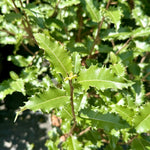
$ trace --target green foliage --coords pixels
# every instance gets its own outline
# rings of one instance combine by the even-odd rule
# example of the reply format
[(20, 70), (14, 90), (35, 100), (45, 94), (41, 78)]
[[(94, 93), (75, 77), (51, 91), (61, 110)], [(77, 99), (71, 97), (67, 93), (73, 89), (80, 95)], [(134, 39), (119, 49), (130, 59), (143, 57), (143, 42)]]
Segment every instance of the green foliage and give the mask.
[[(50, 150), (56, 149), (73, 150), (87, 149), (85, 150), (95, 150), (100, 148), (106, 150), (123, 150), (125, 146), (128, 149), (150, 149), (150, 140), (149, 136), (150, 130), (150, 96), (149, 92), (150, 82), (150, 23), (149, 3), (147, 0), (125, 1), (120, 0), (116, 1), (96, 0), (46, 0), (42, 1), (34, 0), (32, 2), (23, 0), (9, 0), (0, 2), (1, 11), (0, 20), (0, 46), (3, 48), (10, 45), (15, 48), (7, 56), (6, 60), (15, 65), (21, 71), (12, 70), (8, 70), (10, 78), (4, 78), (0, 84), (0, 99), (5, 100), (6, 95), (10, 95), (14, 92), (20, 92), (29, 99), (16, 113), (15, 122), (19, 114), (27, 109), (34, 111), (40, 111), (44, 113), (50, 113), (57, 116), (60, 124), (55, 127), (52, 119), (52, 129), (48, 134), (49, 138), (46, 143), (47, 148)], [(3, 74), (6, 68), (3, 59), (3, 54), (0, 53), (0, 73)]]

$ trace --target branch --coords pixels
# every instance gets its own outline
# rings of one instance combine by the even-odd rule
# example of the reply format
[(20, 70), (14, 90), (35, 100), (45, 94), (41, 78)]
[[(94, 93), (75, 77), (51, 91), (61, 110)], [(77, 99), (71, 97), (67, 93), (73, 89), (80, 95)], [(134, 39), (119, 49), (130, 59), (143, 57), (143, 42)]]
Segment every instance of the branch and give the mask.
[(31, 51), (30, 50), (26, 45), (25, 46), (23, 42), (21, 45), (25, 48), (24, 49), (32, 55), (34, 56), (34, 53)]
[(81, 34), (83, 23), (82, 11), (80, 10), (82, 9), (80, 5), (79, 6), (77, 11), (77, 15), (79, 27), (77, 34), (77, 39), (76, 40), (77, 42), (81, 42)]
[[(104, 21), (105, 18), (104, 15), (101, 21), (98, 26), (98, 29), (96, 37), (94, 40), (94, 42), (90, 51), (90, 54), (88, 58), (90, 58), (95, 46), (99, 40), (99, 36), (102, 25)], [(108, 9), (111, 2), (111, 0), (108, 0), (107, 6), (106, 7), (106, 11)]]
[(122, 47), (123, 48), (121, 48), (115, 53), (117, 54), (127, 46), (132, 39), (132, 37), (130, 37), (125, 43)]
[(76, 118), (74, 109), (73, 98), (73, 93), (74, 89), (72, 85), (72, 80), (69, 80), (70, 90), (70, 98), (71, 102), (72, 112), (74, 123), (76, 122)]
[[(26, 32), (27, 32), (30, 38), (33, 39), (34, 43), (37, 45), (38, 45), (33, 35), (32, 30), (32, 29), (28, 20), (26, 13), (23, 11), (24, 15), (25, 18), (22, 19), (22, 23)], [(17, 13), (21, 13), (20, 12), (16, 5), (14, 0), (12, 0), (13, 4), (15, 8), (15, 12)], [(23, 7), (23, 4), (21, 0), (19, 0), (21, 7)], [(24, 24), (27, 23), (27, 26)]]
[(92, 129), (90, 128), (92, 127), (89, 127), (79, 133), (77, 136), (82, 136), (82, 135)]
[(77, 122), (76, 123), (76, 118), (74, 109), (73, 98), (73, 93), (74, 89), (72, 84), (72, 80), (69, 80), (70, 90), (70, 95), (71, 105), (73, 118), (74, 123), (70, 131), (67, 135), (69, 136), (72, 135), (72, 134)]
[(54, 9), (55, 9), (51, 17), (53, 18), (57, 16), (57, 14), (58, 6), (61, 0), (58, 0), (58, 1)]

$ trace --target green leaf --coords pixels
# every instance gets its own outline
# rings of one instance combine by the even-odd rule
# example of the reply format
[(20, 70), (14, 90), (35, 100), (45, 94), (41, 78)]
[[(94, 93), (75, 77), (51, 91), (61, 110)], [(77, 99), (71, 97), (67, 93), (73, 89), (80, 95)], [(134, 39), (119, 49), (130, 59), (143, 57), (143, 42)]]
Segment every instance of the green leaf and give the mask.
[(136, 138), (132, 141), (131, 146), (132, 150), (137, 150), (137, 149), (142, 150), (146, 150), (148, 149), (145, 147), (150, 147), (150, 142), (149, 142), (142, 138)]
[(11, 55), (9, 56), (8, 57), (8, 61), (12, 61), (16, 66), (22, 67), (26, 67), (31, 63), (33, 58), (30, 56), (26, 58), (20, 55), (14, 55), (16, 56)]
[(16, 91), (21, 92), (25, 95), (24, 82), (22, 79), (16, 79), (15, 81), (13, 80), (9, 80), (11, 79), (3, 81), (0, 85), (0, 98), (1, 100), (5, 98), (7, 96), (5, 95), (11, 94)]
[(82, 150), (81, 143), (76, 139), (78, 138), (74, 136), (70, 136), (65, 143), (65, 145), (67, 149), (68, 150)]
[(136, 40), (134, 41), (136, 45), (136, 49), (137, 49), (141, 52), (145, 52), (150, 51), (150, 44), (147, 43), (149, 42), (145, 42)]
[(147, 103), (141, 107), (138, 114), (134, 116), (133, 122), (136, 130), (137, 130), (138, 133), (142, 133), (145, 132), (150, 131), (150, 103)]
[(136, 22), (136, 25), (138, 25), (144, 28), (145, 28), (149, 25), (149, 21), (150, 21), (148, 17), (149, 16), (144, 15), (144, 13), (141, 9), (140, 7), (137, 7), (132, 10), (132, 15)]
[(136, 28), (138, 29), (133, 30), (132, 35), (133, 38), (142, 37), (149, 36), (150, 34), (150, 28), (143, 28), (145, 29), (141, 28)]
[(99, 128), (105, 129), (106, 131), (110, 131), (112, 129), (119, 129), (128, 127), (128, 124), (122, 120), (121, 121), (120, 117), (111, 113), (103, 114), (98, 112), (94, 112), (94, 111), (89, 109), (85, 109), (81, 111), (81, 115), (80, 115), (81, 117), (91, 121), (91, 126), (94, 127), (92, 126)]
[(116, 64), (115, 64), (111, 66), (112, 69), (117, 76), (122, 76), (122, 78), (125, 74), (125, 67), (120, 63)]
[(118, 105), (112, 105), (111, 104), (112, 112), (120, 114), (118, 115), (120, 116), (125, 120), (131, 125), (132, 125), (132, 121), (134, 114), (134, 110), (126, 106), (122, 106), (117, 104)]
[(61, 1), (58, 6), (60, 9), (74, 5), (76, 5), (80, 3), (80, 0), (71, 0), (67, 1)]
[(54, 66), (56, 71), (60, 73), (65, 77), (67, 76), (67, 74), (71, 72), (72, 68), (71, 60), (67, 52), (64, 47), (57, 42), (52, 39), (49, 37), (43, 34), (39, 33), (38, 33), (34, 35), (36, 36), (35, 37), (38, 43), (39, 43), (39, 47), (45, 50), (46, 56), (46, 57)]
[(76, 52), (75, 51), (72, 55), (73, 67), (74, 65), (73, 69), (74, 68), (73, 70), (75, 71), (73, 72), (77, 74), (79, 71), (81, 64), (81, 59), (80, 55)]
[(93, 2), (93, 0), (85, 0), (85, 2), (83, 2), (83, 0), (82, 1), (84, 5), (85, 5), (86, 9), (90, 16), (92, 20), (93, 21), (98, 23), (100, 20), (101, 19), (100, 12), (94, 5)]
[(105, 10), (105, 17), (110, 19), (109, 23), (110, 22), (114, 24), (115, 24), (115, 28), (118, 30), (120, 26), (121, 22), (122, 10), (121, 12), (120, 8), (117, 8), (111, 7), (107, 10)]
[(65, 95), (65, 91), (55, 88), (50, 88), (49, 90), (39, 94), (35, 95), (32, 97), (30, 97), (28, 102), (26, 102), (24, 108), (33, 110), (34, 111), (41, 110), (39, 109), (46, 111), (47, 113), (50, 109), (54, 108), (57, 108), (61, 106), (62, 106), (68, 102), (70, 97)]
[(90, 86), (93, 87), (97, 87), (95, 88), (100, 89), (102, 90), (110, 88), (117, 89), (127, 88), (127, 87), (132, 85), (132, 83), (128, 81), (128, 83), (124, 78), (116, 76), (112, 70), (105, 68), (97, 68), (97, 66), (92, 66), (88, 69), (85, 69), (81, 70), (78, 80), (78, 81), (84, 88), (86, 91)]

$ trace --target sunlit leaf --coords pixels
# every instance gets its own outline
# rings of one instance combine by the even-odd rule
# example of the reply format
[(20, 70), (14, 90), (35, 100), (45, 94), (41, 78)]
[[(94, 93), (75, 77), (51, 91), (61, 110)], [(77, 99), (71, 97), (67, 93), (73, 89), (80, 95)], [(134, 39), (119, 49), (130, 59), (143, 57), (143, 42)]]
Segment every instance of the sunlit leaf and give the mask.
[(44, 49), (46, 54), (46, 58), (54, 65), (56, 71), (60, 73), (61, 73), (65, 78), (70, 71), (71, 73), (72, 68), (71, 59), (68, 54), (64, 47), (57, 42), (43, 34), (38, 33), (34, 35), (36, 36), (35, 37), (37, 41), (39, 44), (40, 48)]
[(127, 88), (127, 87), (132, 85), (132, 82), (127, 82), (124, 78), (116, 76), (111, 70), (112, 69), (103, 68), (99, 68), (95, 66), (91, 66), (89, 69), (85, 69), (81, 70), (80, 75), (78, 79), (78, 81), (85, 89), (86, 91), (90, 86), (92, 87), (96, 87), (98, 89), (106, 89), (110, 88), (117, 89)]

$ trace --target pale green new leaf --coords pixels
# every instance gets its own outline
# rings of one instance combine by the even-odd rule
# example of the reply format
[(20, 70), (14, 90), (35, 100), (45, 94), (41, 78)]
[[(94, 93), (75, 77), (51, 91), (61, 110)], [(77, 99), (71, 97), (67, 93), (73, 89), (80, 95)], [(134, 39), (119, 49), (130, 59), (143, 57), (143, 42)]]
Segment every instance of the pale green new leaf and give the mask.
[(65, 91), (64, 91), (60, 89), (54, 88), (50, 88), (49, 90), (39, 94), (35, 95), (34, 96), (29, 98), (29, 101), (26, 102), (24, 108), (26, 109), (30, 109), (34, 111), (41, 110), (43, 110), (47, 112), (51, 109), (53, 108), (57, 108), (66, 104), (69, 100), (69, 96), (66, 96)]
[(78, 81), (84, 88), (86, 91), (90, 86), (92, 87), (96, 87), (98, 89), (102, 89), (102, 90), (110, 88), (117, 89), (127, 88), (127, 87), (132, 85), (132, 83), (128, 81), (127, 81), (122, 77), (116, 76), (114, 72), (110, 69), (104, 68), (99, 68), (96, 66), (92, 66), (88, 69), (85, 69), (81, 70), (78, 80)]
[(92, 20), (93, 21), (98, 23), (99, 22), (101, 18), (100, 15), (100, 11), (94, 6), (93, 1), (94, 0), (85, 0), (85, 6), (88, 13), (89, 13)]
[(110, 22), (114, 24), (116, 29), (118, 30), (120, 26), (121, 22), (122, 11), (118, 8), (110, 7), (112, 8), (110, 8), (107, 10), (105, 10), (105, 17), (109, 18)]
[(65, 78), (70, 71), (71, 73), (72, 67), (71, 60), (67, 52), (64, 47), (57, 42), (52, 39), (49, 37), (43, 34), (39, 33), (38, 33), (34, 35), (36, 40), (37, 40), (38, 43), (40, 48), (44, 49), (46, 54), (46, 58), (54, 65), (56, 71), (60, 73), (61, 73)]
[(145, 132), (150, 131), (150, 103), (146, 103), (148, 104), (143, 105), (140, 109), (138, 114), (134, 116), (133, 122), (136, 130), (137, 130), (138, 133), (142, 133)]
[(95, 112), (95, 111), (88, 109), (83, 110), (81, 111), (81, 115), (80, 115), (81, 117), (91, 121), (91, 126), (93, 126), (99, 128), (106, 129), (104, 130), (110, 131), (112, 129), (119, 129), (128, 127), (128, 124), (122, 120), (121, 119), (120, 117), (111, 113), (103, 114), (99, 112)]
[(77, 139), (78, 138), (74, 136), (70, 136), (65, 143), (65, 145), (67, 149), (68, 150), (82, 150), (81, 144), (82, 145)]
[(132, 125), (132, 121), (134, 114), (134, 110), (126, 106), (116, 105), (118, 104), (114, 105), (111, 105), (112, 111), (112, 112), (120, 114), (118, 115), (120, 116), (125, 120), (131, 125)]

